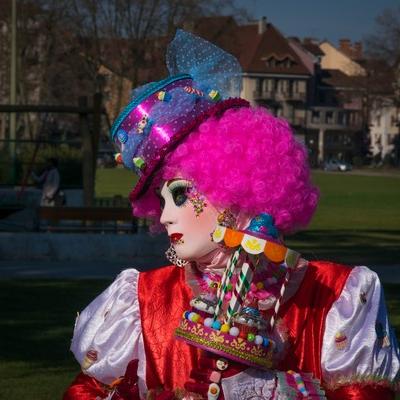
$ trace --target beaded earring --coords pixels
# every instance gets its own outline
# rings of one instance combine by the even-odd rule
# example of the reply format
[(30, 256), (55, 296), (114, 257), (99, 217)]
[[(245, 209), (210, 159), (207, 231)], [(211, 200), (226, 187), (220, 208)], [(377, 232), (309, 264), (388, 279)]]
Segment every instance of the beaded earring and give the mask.
[(167, 250), (165, 253), (167, 259), (173, 264), (178, 267), (185, 267), (188, 262), (178, 257), (176, 253), (175, 248), (171, 245)]

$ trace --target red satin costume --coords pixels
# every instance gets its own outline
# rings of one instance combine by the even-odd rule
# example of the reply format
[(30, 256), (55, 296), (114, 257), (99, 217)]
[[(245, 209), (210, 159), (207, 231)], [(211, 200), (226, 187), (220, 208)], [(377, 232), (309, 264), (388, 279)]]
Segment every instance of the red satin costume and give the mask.
[[(166, 391), (183, 386), (189, 379), (191, 371), (199, 365), (200, 352), (195, 348), (175, 339), (174, 330), (179, 324), (183, 311), (189, 308), (189, 302), (192, 296), (190, 288), (185, 284), (184, 269), (172, 266), (142, 273), (139, 280), (139, 296), (146, 360), (146, 384), (149, 389), (163, 387)], [(325, 262), (310, 262), (303, 280), (295, 295), (282, 305), (280, 312), (288, 330), (290, 349), (278, 369), (310, 372), (316, 377), (322, 380), (321, 365), (321, 349), (326, 316), (333, 303), (339, 296), (352, 269), (346, 266)], [(333, 391), (326, 390), (327, 398), (331, 400), (391, 400), (395, 398), (394, 392), (388, 388), (373, 384), (355, 384), (342, 386)], [(108, 396), (107, 388), (94, 379), (81, 373), (70, 386), (64, 396), (64, 400), (94, 400)], [(130, 382), (135, 381), (137, 364), (134, 360), (128, 367), (126, 377)], [(130, 389), (118, 399), (125, 400), (139, 399), (138, 391)], [(168, 391), (156, 399), (168, 399)]]

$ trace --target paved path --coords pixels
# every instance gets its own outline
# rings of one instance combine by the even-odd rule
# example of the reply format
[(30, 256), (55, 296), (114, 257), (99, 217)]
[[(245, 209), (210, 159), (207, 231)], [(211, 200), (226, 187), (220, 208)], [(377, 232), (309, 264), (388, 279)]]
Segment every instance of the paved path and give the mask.
[[(120, 262), (96, 262), (92, 261), (90, 262), (74, 261), (76, 262), (64, 261), (53, 262), (47, 261), (43, 262), (37, 261), (0, 261), (0, 279), (13, 279), (17, 278), (28, 279), (34, 278), (39, 279), (80, 279), (84, 278), (93, 279), (112, 279), (122, 270), (128, 268), (136, 268), (140, 270), (147, 270), (154, 267), (165, 265), (168, 263), (163, 256), (155, 263), (144, 258), (137, 261), (135, 265), (127, 265)], [(383, 283), (395, 283), (400, 284), (400, 265), (392, 265), (390, 266), (379, 266), (374, 268)]]

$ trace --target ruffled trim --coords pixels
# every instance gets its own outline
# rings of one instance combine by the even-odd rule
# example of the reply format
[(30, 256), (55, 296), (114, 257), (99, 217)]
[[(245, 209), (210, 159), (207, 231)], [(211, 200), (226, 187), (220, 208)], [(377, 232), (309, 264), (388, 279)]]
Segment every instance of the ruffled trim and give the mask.
[(333, 391), (345, 386), (357, 384), (361, 386), (371, 386), (371, 385), (389, 389), (393, 390), (396, 392), (400, 392), (400, 380), (392, 381), (382, 378), (382, 376), (374, 375), (367, 375), (356, 374), (348, 376), (348, 375), (339, 377), (331, 380), (325, 380), (322, 385), (328, 390)]

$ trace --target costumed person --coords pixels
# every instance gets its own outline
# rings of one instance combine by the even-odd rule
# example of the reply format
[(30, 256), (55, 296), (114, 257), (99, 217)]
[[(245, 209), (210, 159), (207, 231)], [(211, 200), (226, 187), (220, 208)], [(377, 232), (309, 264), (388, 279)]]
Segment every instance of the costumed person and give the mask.
[(305, 227), (309, 222), (318, 203), (318, 190), (311, 184), (306, 149), (295, 138), (287, 122), (237, 97), (240, 93), (241, 71), (237, 60), (214, 45), (180, 30), (166, 52), (170, 76), (164, 80), (146, 85), (134, 91), (132, 100), (114, 123), (111, 136), (121, 151), (115, 157), (140, 177), (130, 196), (134, 215), (153, 219), (153, 231), (166, 230), (171, 241), (167, 256), (174, 265), (141, 273), (133, 269), (124, 270), (109, 287), (84, 309), (77, 319), (71, 349), (83, 370), (63, 395), (65, 400), (127, 399), (353, 399), (393, 399), (399, 376), (399, 352), (395, 337), (389, 325), (381, 285), (376, 274), (364, 266), (351, 267), (323, 261), (308, 261), (284, 245), (284, 236)]

